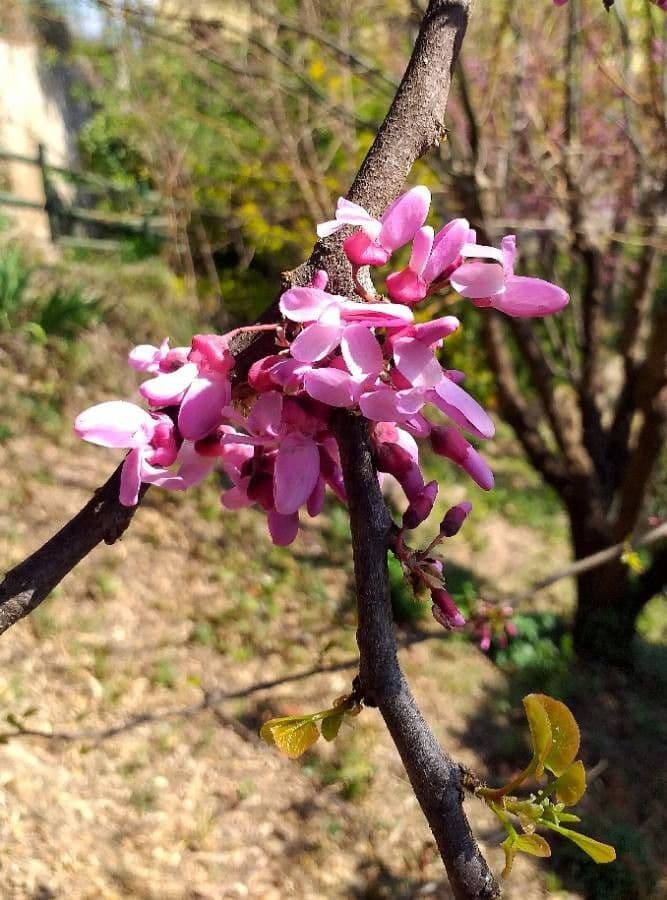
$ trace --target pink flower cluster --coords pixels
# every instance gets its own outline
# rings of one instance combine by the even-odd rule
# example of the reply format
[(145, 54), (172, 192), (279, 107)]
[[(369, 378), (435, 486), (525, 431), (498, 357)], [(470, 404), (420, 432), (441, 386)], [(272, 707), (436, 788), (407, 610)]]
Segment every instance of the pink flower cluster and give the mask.
[[(412, 529), (428, 517), (437, 495), (437, 482), (424, 483), (416, 439), (428, 439), (434, 451), (457, 465), (486, 491), (494, 485), (491, 470), (466, 435), (481, 439), (492, 437), (495, 428), (489, 416), (462, 387), (463, 373), (443, 367), (437, 356), (448, 336), (460, 327), (453, 315), (416, 323), (413, 308), (434, 292), (453, 289), (479, 307), (492, 307), (514, 317), (553, 314), (568, 302), (567, 293), (551, 283), (514, 274), (515, 238), (504, 237), (500, 249), (479, 245), (466, 219), (454, 219), (436, 234), (425, 222), (431, 201), (427, 187), (417, 187), (400, 196), (378, 220), (358, 205), (340, 198), (334, 220), (317, 227), (321, 239), (346, 226), (355, 228), (342, 245), (351, 265), (358, 296), (348, 297), (327, 292), (328, 273), (319, 270), (310, 286), (290, 288), (279, 299), (283, 323), (238, 329), (225, 335), (196, 335), (190, 347), (138, 346), (129, 355), (130, 366), (150, 376), (138, 389), (149, 410), (124, 401), (104, 402), (79, 414), (74, 427), (80, 437), (103, 446), (128, 449), (121, 478), (120, 502), (128, 506), (136, 504), (142, 482), (180, 491), (198, 483), (217, 465), (224, 471), (230, 485), (222, 494), (222, 504), (230, 510), (257, 504), (265, 510), (273, 542), (287, 546), (297, 535), (301, 509), (315, 517), (322, 508), (327, 485), (343, 503), (346, 498), (337, 445), (329, 425), (335, 408), (354, 410), (369, 419), (378, 472), (396, 478), (408, 501), (403, 527)], [(238, 331), (276, 330), (275, 352), (253, 364), (243, 385), (234, 380), (234, 359), (229, 344)], [(386, 266), (395, 251), (411, 243), (409, 265), (385, 276), (386, 297), (361, 286), (359, 268)], [(457, 613), (447, 611), (449, 601), (438, 593), (433, 602), (451, 624)]]
[(487, 653), (494, 642), (501, 649), (506, 647), (509, 639), (516, 637), (518, 633), (517, 625), (512, 620), (515, 610), (509, 605), (502, 605), (481, 601), (477, 606), (470, 618), (470, 624), (473, 634), (479, 642), (480, 649)]

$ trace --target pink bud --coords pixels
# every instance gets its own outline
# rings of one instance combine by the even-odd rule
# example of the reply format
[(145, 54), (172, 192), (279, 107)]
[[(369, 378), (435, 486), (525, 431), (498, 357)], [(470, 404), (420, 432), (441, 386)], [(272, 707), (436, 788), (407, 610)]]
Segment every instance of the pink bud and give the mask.
[(438, 489), (437, 481), (434, 480), (428, 483), (420, 493), (415, 497), (411, 501), (403, 516), (403, 527), (409, 530), (413, 529), (427, 519), (430, 514), (434, 504)]
[(255, 362), (250, 368), (248, 375), (248, 384), (258, 392), (264, 392), (275, 389), (276, 385), (270, 374), (270, 369), (283, 361), (284, 357), (277, 355), (271, 355), (263, 358)]
[(450, 508), (446, 513), (440, 526), (440, 534), (446, 537), (452, 537), (457, 534), (466, 518), (472, 509), (472, 505), (469, 501), (464, 501)]
[(465, 619), (456, 605), (454, 600), (446, 589), (432, 589), (431, 594), (433, 602), (432, 613), (435, 619), (444, 627), (449, 629), (462, 628), (465, 624)]

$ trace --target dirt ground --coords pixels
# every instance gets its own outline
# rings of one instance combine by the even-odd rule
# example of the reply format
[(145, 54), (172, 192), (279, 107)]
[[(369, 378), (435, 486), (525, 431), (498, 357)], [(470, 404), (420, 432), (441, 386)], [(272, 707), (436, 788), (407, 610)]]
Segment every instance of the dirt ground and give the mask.
[[(291, 550), (271, 547), (261, 517), (253, 512), (220, 514), (215, 484), (210, 483), (186, 498), (152, 490), (121, 543), (98, 549), (73, 572), (37, 612), (0, 639), (0, 896), (9, 900), (117, 900), (217, 900), (221, 898), (409, 898), (450, 896), (432, 839), (377, 712), (367, 709), (329, 745), (322, 741), (300, 761), (291, 762), (258, 740), (259, 725), (270, 716), (324, 708), (348, 689), (355, 672), (354, 616), (345, 519), (332, 507), (317, 527), (310, 524)], [(31, 431), (9, 426), (0, 453), (0, 558), (8, 569), (76, 512), (115, 465), (112, 452), (73, 441), (68, 424), (77, 409), (104, 397), (83, 386), (54, 423), (33, 420)], [(445, 747), (459, 761), (486, 775), (484, 738), (471, 740), (471, 723), (489, 697), (504, 695), (503, 675), (472, 643), (447, 639), (429, 623), (435, 637), (405, 646), (401, 657), (421, 707)], [(490, 517), (452, 550), (460, 566), (471, 565), (510, 591), (567, 559), (563, 540), (535, 542), (528, 527)], [(520, 857), (506, 889), (508, 899), (576, 898), (553, 879), (548, 863)], [(481, 804), (466, 802), (476, 835), (496, 873), (503, 867), (499, 828)], [(5, 394), (27, 392), (25, 375), (5, 369)], [(225, 696), (211, 705), (211, 691)]]

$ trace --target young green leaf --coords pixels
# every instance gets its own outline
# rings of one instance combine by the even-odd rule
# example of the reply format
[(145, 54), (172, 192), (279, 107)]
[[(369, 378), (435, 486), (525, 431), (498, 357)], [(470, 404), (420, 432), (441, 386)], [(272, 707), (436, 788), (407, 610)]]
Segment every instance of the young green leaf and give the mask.
[(345, 715), (344, 709), (340, 711), (326, 717), (321, 721), (321, 732), (326, 741), (333, 741), (337, 735)]
[(264, 724), (259, 734), (268, 744), (274, 744), (289, 757), (293, 759), (298, 758), (318, 740), (320, 733), (311, 716), (301, 717), (296, 716), (292, 717), (283, 717), (271, 720)]
[(577, 760), (564, 771), (557, 780), (550, 785), (550, 792), (554, 789), (558, 801), (566, 806), (571, 806), (577, 803), (586, 791), (586, 775), (582, 760)]
[(586, 853), (598, 864), (610, 863), (616, 859), (616, 850), (611, 846), (598, 841), (588, 836), (567, 828), (556, 826), (554, 829), (577, 845), (581, 849)]
[(551, 727), (548, 714), (541, 701), (542, 695), (530, 694), (523, 698), (523, 704), (530, 728), (533, 751), (533, 758), (535, 775), (539, 777), (543, 774), (546, 761), (551, 749), (553, 739), (552, 738)]
[(580, 822), (581, 818), (574, 814), (562, 812), (558, 812), (557, 815), (558, 822)]
[(566, 705), (550, 696), (539, 694), (531, 694), (532, 698), (541, 705), (548, 717), (551, 731), (552, 743), (544, 764), (547, 769), (557, 776), (563, 774), (576, 758), (580, 743), (580, 732), (574, 716)]
[(551, 850), (547, 841), (541, 836), (537, 834), (525, 834), (516, 836), (515, 843), (515, 849), (539, 857), (547, 858), (551, 856)]
[(532, 834), (535, 830), (536, 824), (542, 814), (542, 807), (528, 799), (519, 801), (508, 799), (506, 802), (506, 809), (512, 814), (518, 817), (524, 832)]

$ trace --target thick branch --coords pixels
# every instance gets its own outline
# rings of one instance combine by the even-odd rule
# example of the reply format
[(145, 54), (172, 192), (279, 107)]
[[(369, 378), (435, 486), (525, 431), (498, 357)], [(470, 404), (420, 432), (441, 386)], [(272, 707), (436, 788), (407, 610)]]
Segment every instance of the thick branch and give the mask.
[[(121, 467), (119, 467), (104, 485), (98, 489), (85, 507), (42, 547), (8, 573), (0, 585), (0, 634), (34, 610), (66, 575), (101, 542), (110, 544), (116, 541), (128, 527), (136, 509), (123, 506), (118, 501)], [(144, 485), (142, 497), (148, 487)]]
[(373, 463), (366, 419), (341, 412), (335, 424), (348, 497), (357, 589), (358, 617), (357, 639), (360, 652), (360, 681), (365, 701), (378, 706), (400, 755), (416, 796), (433, 832), (455, 896), (460, 898), (495, 898), (500, 896), (500, 891), (473, 837), (462, 807), (462, 788), (459, 768), (441, 748), (419, 710), (401, 670), (397, 656), (387, 570), (387, 539), (393, 525), (384, 503)]

